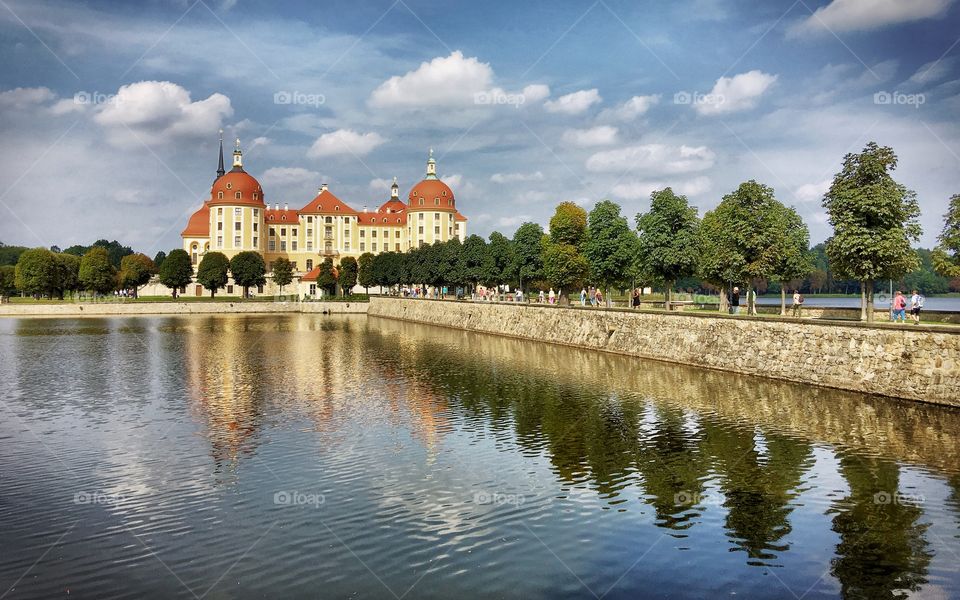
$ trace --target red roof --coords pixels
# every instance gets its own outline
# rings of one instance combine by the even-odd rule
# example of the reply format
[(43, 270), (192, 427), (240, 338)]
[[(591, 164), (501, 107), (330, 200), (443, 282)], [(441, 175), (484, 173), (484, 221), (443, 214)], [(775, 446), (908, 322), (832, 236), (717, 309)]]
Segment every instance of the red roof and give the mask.
[[(239, 167), (233, 169), (217, 179), (212, 186), (210, 203), (222, 205), (248, 205), (260, 207), (264, 206), (264, 196), (263, 191), (258, 181)], [(236, 198), (239, 192), (240, 197)]]
[(354, 215), (358, 214), (357, 212), (339, 199), (328, 190), (323, 190), (309, 203), (298, 212), (302, 214), (311, 213), (315, 214), (319, 213), (328, 214), (343, 214)]
[(424, 179), (413, 187), (408, 196), (410, 209), (423, 210), (455, 210), (455, 201), (453, 191), (444, 183), (438, 179)]
[(192, 214), (185, 229), (181, 233), (182, 237), (209, 237), (209, 205), (205, 203), (197, 211)]
[(269, 209), (269, 208), (264, 211), (265, 222), (270, 224), (277, 223), (286, 223), (297, 224), (299, 220), (299, 213), (297, 210), (287, 209)]
[[(316, 281), (319, 275), (322, 265), (313, 268), (313, 269), (301, 278), (301, 281), (305, 281), (309, 282)], [(338, 278), (338, 269), (334, 266), (333, 270), (334, 278)]]
[(360, 225), (393, 226), (395, 227), (406, 223), (406, 213), (383, 213), (379, 212), (366, 212), (358, 213), (357, 219)]
[(386, 202), (378, 208), (377, 212), (385, 213), (390, 212), (405, 212), (407, 206), (398, 198), (392, 198)]
[(467, 218), (457, 211), (456, 210), (455, 217), (455, 221), (462, 222), (466, 222)]

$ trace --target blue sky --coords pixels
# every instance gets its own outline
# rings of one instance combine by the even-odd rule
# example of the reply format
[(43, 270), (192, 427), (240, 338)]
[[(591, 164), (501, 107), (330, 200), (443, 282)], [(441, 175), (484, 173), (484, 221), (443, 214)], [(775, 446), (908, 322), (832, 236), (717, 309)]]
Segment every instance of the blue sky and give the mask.
[(28, 245), (88, 243), (97, 237), (115, 238), (149, 253), (176, 247), (187, 217), (207, 197), (216, 165), (217, 130), (242, 141), (247, 169), (262, 182), (268, 203), (302, 207), (322, 183), (356, 209), (378, 207), (396, 175), (404, 195), (423, 175), (427, 150), (434, 147), (440, 175), (452, 186), (471, 233), (513, 232), (523, 220), (547, 221), (557, 203), (569, 199), (589, 208), (600, 199), (614, 199), (630, 218), (648, 207), (650, 191), (669, 185), (706, 211), (744, 180), (755, 179), (774, 187), (780, 201), (798, 207), (817, 243), (830, 234), (819, 200), (845, 153), (860, 150), (870, 139), (895, 148), (901, 160), (894, 177), (919, 194), (926, 247), (934, 244), (950, 196), (960, 192), (960, 2), (953, 0), (856, 0), (620, 2), (292, 2), (187, 0), (85, 3), (2, 0), (0, 4), (0, 203), (0, 241)]

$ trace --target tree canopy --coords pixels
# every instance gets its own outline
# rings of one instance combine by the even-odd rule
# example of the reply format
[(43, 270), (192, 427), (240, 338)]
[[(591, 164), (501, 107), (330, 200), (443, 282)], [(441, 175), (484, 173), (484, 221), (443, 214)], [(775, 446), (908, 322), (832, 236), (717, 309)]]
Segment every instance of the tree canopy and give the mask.
[(622, 282), (628, 273), (637, 251), (637, 237), (630, 227), (626, 218), (621, 215), (621, 207), (607, 199), (596, 204), (588, 216), (588, 231), (584, 245), (584, 251), (592, 277), (607, 291), (611, 285)]
[(218, 290), (223, 288), (227, 285), (229, 278), (228, 271), (231, 263), (223, 253), (214, 251), (210, 251), (205, 253), (197, 269), (196, 277), (196, 281), (209, 290), (212, 299)]
[(117, 285), (116, 270), (111, 263), (107, 249), (101, 246), (94, 245), (83, 256), (80, 263), (79, 277), (82, 287), (100, 294), (105, 294), (115, 290)]
[(282, 294), (283, 287), (290, 284), (293, 278), (293, 263), (288, 259), (284, 257), (279, 257), (272, 262), (272, 277), (273, 281), (279, 288)]
[(699, 234), (700, 223), (696, 208), (690, 206), (686, 197), (676, 195), (670, 187), (652, 193), (650, 210), (637, 216), (637, 227), (639, 235), (638, 250), (638, 260), (642, 266), (642, 272), (653, 279), (664, 283), (666, 298), (669, 304), (672, 290), (678, 279), (694, 275), (700, 263), (701, 245)]
[(932, 255), (933, 263), (937, 273), (945, 277), (960, 278), (960, 193), (951, 197), (948, 211), (944, 217), (944, 226), (938, 238), (938, 244)]
[(159, 271), (159, 279), (162, 284), (172, 289), (172, 296), (176, 298), (180, 288), (192, 283), (193, 272), (190, 255), (183, 249), (173, 249), (166, 257)]
[[(235, 283), (243, 288), (243, 298), (249, 297), (249, 288), (255, 286), (261, 286), (266, 284), (266, 269), (264, 261), (262, 257), (258, 252), (252, 251), (242, 251), (233, 257), (230, 261), (230, 270)], [(167, 259), (169, 261), (171, 257), (169, 255)]]

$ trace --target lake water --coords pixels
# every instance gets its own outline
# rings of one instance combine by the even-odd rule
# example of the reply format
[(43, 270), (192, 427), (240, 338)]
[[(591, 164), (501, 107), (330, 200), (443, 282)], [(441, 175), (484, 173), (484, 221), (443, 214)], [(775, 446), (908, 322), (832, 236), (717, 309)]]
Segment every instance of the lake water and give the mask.
[(0, 320), (0, 594), (4, 599), (74, 598), (825, 598), (960, 597), (960, 412), (566, 348), (366, 317), (220, 315), (216, 316)]

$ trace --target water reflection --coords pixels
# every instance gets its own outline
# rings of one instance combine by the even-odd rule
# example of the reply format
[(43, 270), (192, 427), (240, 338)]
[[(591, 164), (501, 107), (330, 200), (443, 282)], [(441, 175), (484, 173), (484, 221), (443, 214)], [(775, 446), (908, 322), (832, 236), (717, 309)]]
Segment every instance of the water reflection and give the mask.
[[(368, 569), (392, 589), (422, 596), (583, 597), (587, 588), (616, 597), (703, 597), (718, 592), (753, 597), (894, 598), (910, 593), (960, 595), (955, 557), (960, 548), (960, 412), (597, 353), (373, 318), (274, 315), (0, 321), (0, 390), (9, 417), (0, 421), (0, 525), (5, 545), (25, 551), (0, 558), (0, 590), (4, 590), (75, 520), (89, 528), (58, 549), (58, 561), (39, 565), (24, 597), (48, 597), (75, 581), (88, 581), (87, 595), (122, 598), (145, 588), (159, 564), (149, 552), (130, 558), (131, 528), (193, 588), (205, 591), (228, 566), (251, 596), (313, 596), (321, 588), (336, 596), (381, 597), (386, 591)], [(128, 494), (133, 501), (100, 514), (62, 501), (63, 489), (110, 490)], [(272, 497), (279, 489), (324, 493), (322, 509), (278, 507)], [(504, 506), (478, 498), (478, 491), (519, 499)], [(175, 579), (162, 595), (191, 597)], [(36, 535), (36, 522), (53, 522), (59, 530)], [(241, 597), (223, 585), (218, 595)], [(262, 534), (262, 545), (242, 554)]]

